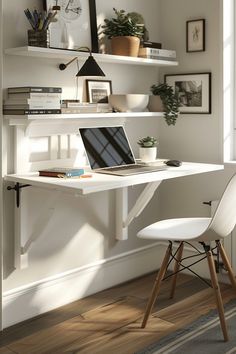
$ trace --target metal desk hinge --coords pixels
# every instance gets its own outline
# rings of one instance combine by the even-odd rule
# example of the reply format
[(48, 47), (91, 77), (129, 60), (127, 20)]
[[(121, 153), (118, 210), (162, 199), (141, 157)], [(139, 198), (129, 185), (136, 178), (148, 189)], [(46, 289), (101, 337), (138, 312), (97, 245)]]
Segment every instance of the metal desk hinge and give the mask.
[(20, 190), (23, 188), (31, 186), (30, 184), (26, 184), (20, 185), (20, 183), (18, 182), (13, 186), (15, 187), (7, 186), (7, 190), (14, 190), (16, 193), (16, 205), (18, 209), (20, 205)]

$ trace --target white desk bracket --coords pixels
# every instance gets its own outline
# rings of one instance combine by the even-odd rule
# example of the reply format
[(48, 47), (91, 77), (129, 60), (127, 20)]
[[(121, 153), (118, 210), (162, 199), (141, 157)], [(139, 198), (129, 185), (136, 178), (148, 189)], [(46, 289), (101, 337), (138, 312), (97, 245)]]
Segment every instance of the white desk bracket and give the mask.
[(54, 211), (55, 200), (61, 192), (57, 191), (51, 199), (48, 204), (43, 210), (42, 214), (39, 216), (37, 224), (35, 228), (35, 232), (31, 235), (29, 237), (26, 241), (23, 241), (23, 236), (25, 233), (23, 229), (22, 222), (22, 207), (20, 201), (20, 195), (21, 189), (32, 185), (28, 184), (21, 184), (17, 182), (14, 187), (8, 186), (6, 190), (14, 190), (16, 193), (16, 200), (14, 218), (14, 267), (17, 269), (23, 269), (28, 267), (28, 252), (31, 246), (36, 240), (40, 235), (42, 233), (42, 229), (45, 225), (50, 219)]
[(129, 213), (128, 210), (128, 187), (122, 188), (116, 190), (116, 239), (121, 240), (128, 240), (128, 227), (130, 223), (134, 220), (134, 218), (138, 217), (152, 198), (157, 188), (158, 188), (162, 181), (157, 181), (155, 182), (150, 182), (144, 189), (136, 201)]

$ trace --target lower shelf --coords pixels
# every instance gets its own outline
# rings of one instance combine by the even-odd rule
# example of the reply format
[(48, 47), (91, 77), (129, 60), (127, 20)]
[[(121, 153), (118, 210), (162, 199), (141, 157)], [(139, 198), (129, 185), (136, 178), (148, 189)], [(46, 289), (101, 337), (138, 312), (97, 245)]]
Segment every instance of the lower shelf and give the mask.
[(36, 121), (60, 121), (60, 122), (65, 121), (65, 122), (69, 120), (72, 121), (76, 121), (82, 119), (90, 119), (123, 118), (137, 118), (158, 117), (162, 117), (164, 112), (122, 112), (120, 113), (91, 113), (69, 114), (59, 114), (49, 115), (45, 114), (37, 115), (4, 115), (5, 119), (8, 119), (10, 125), (26, 125), (31, 122)]

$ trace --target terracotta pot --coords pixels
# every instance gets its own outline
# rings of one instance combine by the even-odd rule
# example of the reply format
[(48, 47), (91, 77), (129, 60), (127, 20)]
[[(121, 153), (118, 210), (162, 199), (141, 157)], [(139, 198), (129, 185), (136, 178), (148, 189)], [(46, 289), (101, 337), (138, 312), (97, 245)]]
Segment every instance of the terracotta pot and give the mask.
[(111, 37), (111, 44), (112, 54), (115, 55), (131, 56), (136, 57), (138, 56), (140, 41), (141, 40), (137, 37), (131, 36), (119, 36), (115, 37)]
[(149, 102), (147, 108), (148, 108), (150, 112), (163, 112), (164, 110), (162, 101), (160, 97), (161, 96), (155, 95), (150, 95), (149, 98)]

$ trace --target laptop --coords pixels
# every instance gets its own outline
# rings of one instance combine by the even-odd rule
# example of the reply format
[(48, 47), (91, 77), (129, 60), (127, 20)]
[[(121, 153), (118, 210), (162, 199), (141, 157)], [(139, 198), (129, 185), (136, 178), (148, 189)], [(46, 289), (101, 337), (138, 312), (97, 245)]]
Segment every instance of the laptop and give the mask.
[(166, 165), (156, 166), (144, 165), (136, 164), (134, 156), (125, 132), (123, 126), (117, 126), (113, 127), (79, 128), (79, 130), (84, 146), (91, 169), (93, 172), (123, 176), (135, 175), (136, 174), (166, 170), (168, 168)]

